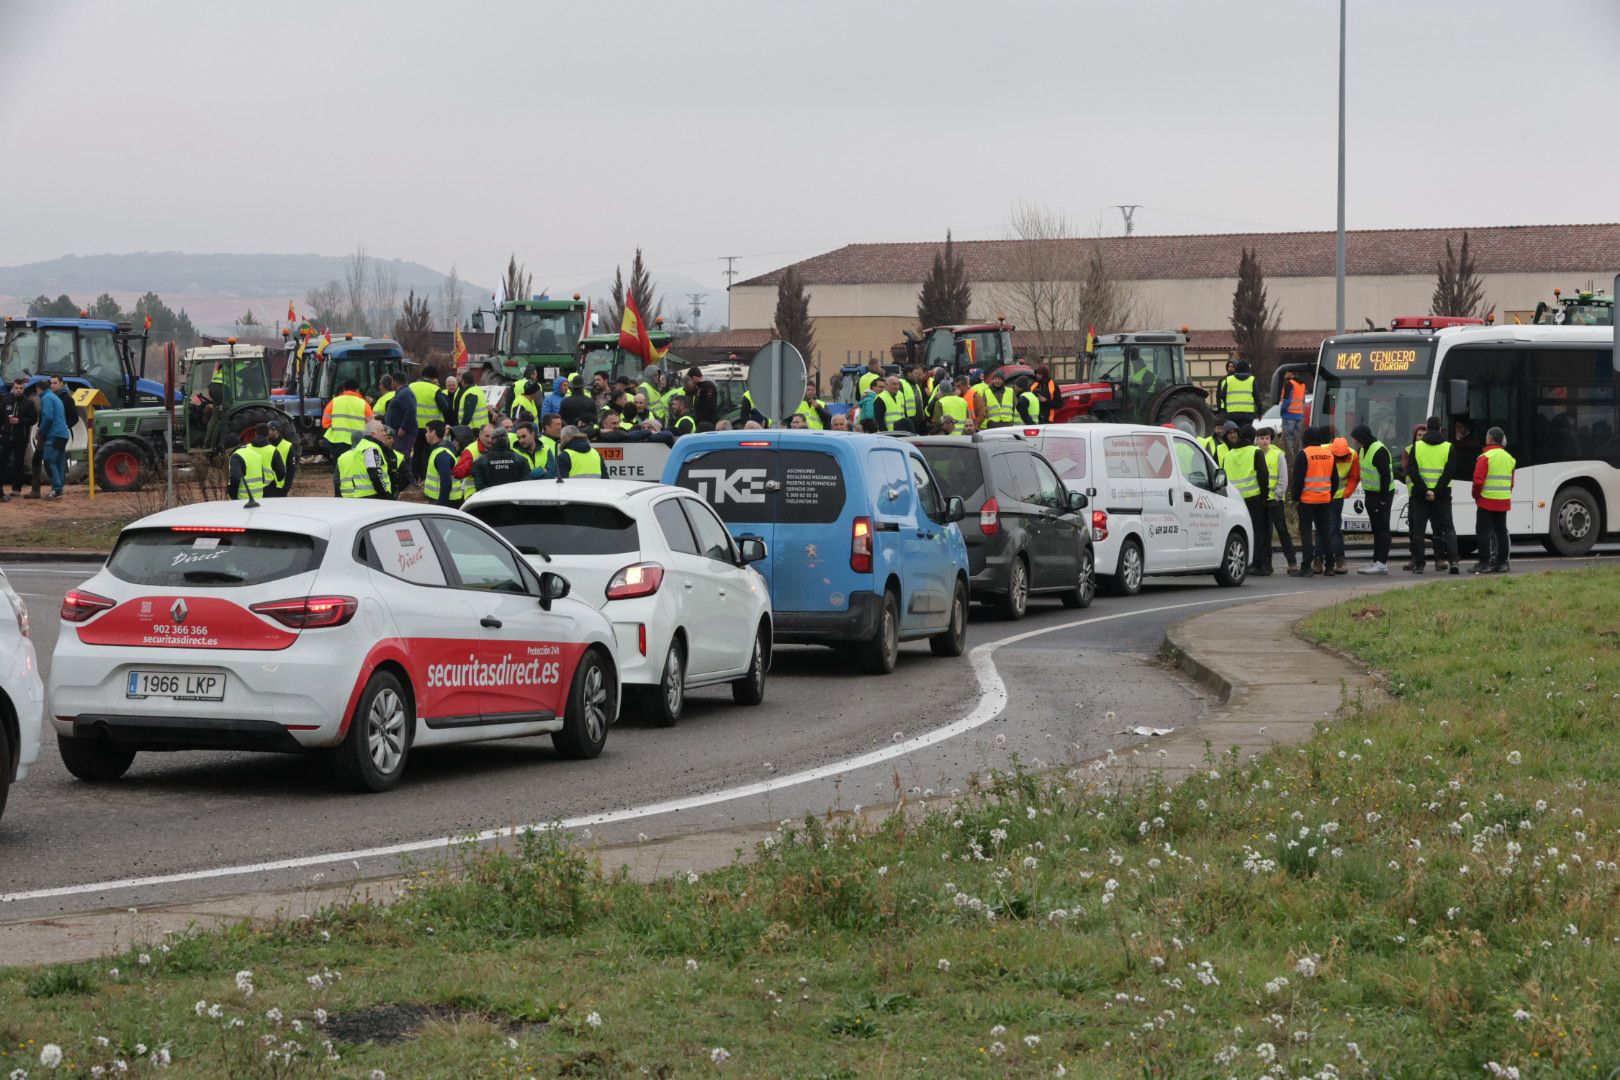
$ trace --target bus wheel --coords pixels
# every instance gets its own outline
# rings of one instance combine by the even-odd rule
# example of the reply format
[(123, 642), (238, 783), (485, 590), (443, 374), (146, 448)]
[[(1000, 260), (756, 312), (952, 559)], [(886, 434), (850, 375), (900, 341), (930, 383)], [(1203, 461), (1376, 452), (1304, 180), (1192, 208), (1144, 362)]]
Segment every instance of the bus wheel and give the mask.
[(1596, 499), (1588, 489), (1576, 486), (1568, 486), (1559, 491), (1552, 502), (1549, 526), (1548, 545), (1557, 554), (1568, 556), (1585, 555), (1594, 547), (1602, 531), (1602, 518)]

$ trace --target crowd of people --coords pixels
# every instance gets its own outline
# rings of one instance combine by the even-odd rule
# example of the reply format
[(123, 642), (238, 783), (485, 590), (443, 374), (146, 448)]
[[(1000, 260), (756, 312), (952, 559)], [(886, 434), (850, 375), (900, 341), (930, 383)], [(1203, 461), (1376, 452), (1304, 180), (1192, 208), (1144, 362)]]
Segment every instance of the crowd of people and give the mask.
[[(67, 471), (67, 449), (72, 429), (78, 422), (78, 408), (59, 374), (48, 378), (17, 378), (0, 393), (0, 502), (8, 502), (15, 494), (27, 499), (55, 500), (62, 497)], [(42, 472), (49, 485), (49, 491), (41, 495)]]
[[(1452, 481), (1468, 479), (1476, 508), (1477, 559), (1471, 573), (1501, 573), (1510, 570), (1507, 524), (1516, 467), (1501, 427), (1489, 428), (1482, 448), (1463, 419), (1455, 422), (1449, 439), (1438, 417), (1432, 416), (1412, 432), (1412, 441), (1397, 453), (1377, 439), (1366, 424), (1356, 425), (1347, 439), (1325, 425), (1303, 428), (1298, 449), (1289, 454), (1274, 445), (1271, 432), (1228, 419), (1216, 434), (1201, 441), (1247, 504), (1254, 538), (1251, 572), (1262, 577), (1273, 572), (1273, 538), (1281, 549), (1289, 575), (1304, 578), (1348, 573), (1343, 524), (1344, 503), (1360, 491), (1366, 508), (1372, 541), (1371, 560), (1355, 572), (1365, 575), (1387, 575), (1392, 542), (1391, 511), (1396, 484), (1405, 484), (1408, 494), (1409, 556), (1402, 569), (1424, 574), (1431, 549), (1436, 570), (1459, 575), (1461, 566), (1452, 508)], [(1296, 507), (1300, 545), (1298, 559), (1287, 527), (1285, 505)]]
[[(843, 430), (969, 436), (981, 430), (1047, 422), (1060, 403), (1059, 389), (1048, 368), (1041, 365), (1009, 382), (1000, 368), (986, 374), (976, 369), (952, 379), (942, 367), (931, 370), (914, 364), (902, 373), (888, 373), (875, 355), (857, 377), (856, 404), (850, 411), (850, 419), (834, 416), (828, 426)], [(792, 426), (818, 427), (808, 412), (826, 407), (807, 390), (806, 405), (789, 420)]]

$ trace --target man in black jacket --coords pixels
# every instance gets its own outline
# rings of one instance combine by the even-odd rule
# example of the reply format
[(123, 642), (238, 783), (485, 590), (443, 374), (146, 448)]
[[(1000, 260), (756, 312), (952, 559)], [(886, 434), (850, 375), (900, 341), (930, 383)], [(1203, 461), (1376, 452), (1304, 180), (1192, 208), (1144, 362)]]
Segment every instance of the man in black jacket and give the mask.
[(1376, 440), (1369, 426), (1364, 423), (1353, 427), (1352, 436), (1362, 456), (1361, 485), (1373, 541), (1373, 555), (1371, 563), (1357, 571), (1363, 575), (1383, 575), (1388, 573), (1387, 560), (1391, 546), (1390, 520), (1395, 472), (1388, 448)]
[(471, 478), (475, 489), (481, 491), (488, 488), (527, 479), (530, 471), (529, 467), (509, 446), (508, 437), (503, 433), (495, 435), (490, 449), (482, 454), (473, 465)]

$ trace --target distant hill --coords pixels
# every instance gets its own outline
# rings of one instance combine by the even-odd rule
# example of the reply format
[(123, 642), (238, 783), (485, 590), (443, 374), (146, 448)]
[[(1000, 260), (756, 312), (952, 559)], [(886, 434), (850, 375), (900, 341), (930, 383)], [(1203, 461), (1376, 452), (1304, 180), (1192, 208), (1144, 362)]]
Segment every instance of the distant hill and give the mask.
[[(301, 309), (306, 291), (342, 278), (346, 257), (305, 254), (193, 254), (177, 252), (141, 252), (65, 257), (0, 269), (0, 311), (19, 314), (34, 296), (67, 294), (85, 304), (104, 291), (111, 294), (127, 308), (146, 291), (156, 292), (173, 309), (185, 308), (200, 330), (227, 328), (249, 308), (266, 324), (283, 319), (289, 299)], [(397, 275), (401, 295), (411, 288), (436, 300), (446, 275), (420, 263), (376, 258)], [(469, 311), (475, 298), (488, 295), (492, 288), (462, 282)]]

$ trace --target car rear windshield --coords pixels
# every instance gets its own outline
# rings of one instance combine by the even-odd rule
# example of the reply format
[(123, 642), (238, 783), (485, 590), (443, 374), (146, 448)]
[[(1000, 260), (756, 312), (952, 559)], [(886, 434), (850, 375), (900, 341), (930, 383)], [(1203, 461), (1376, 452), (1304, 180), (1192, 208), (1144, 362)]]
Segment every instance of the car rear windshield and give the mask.
[(614, 507), (589, 504), (491, 504), (467, 508), (467, 512), (493, 528), (524, 554), (569, 555), (620, 554), (638, 551), (640, 546), (637, 526), (634, 520)]
[(961, 497), (967, 509), (975, 509), (984, 499), (984, 481), (979, 448), (973, 445), (949, 446), (934, 444), (925, 444), (918, 446), (937, 479), (945, 497)]
[(123, 581), (141, 585), (170, 588), (233, 587), (257, 585), (313, 571), (320, 565), (325, 543), (306, 535), (256, 529), (237, 531), (187, 527), (183, 529), (151, 528), (124, 531), (107, 564), (110, 572)]

